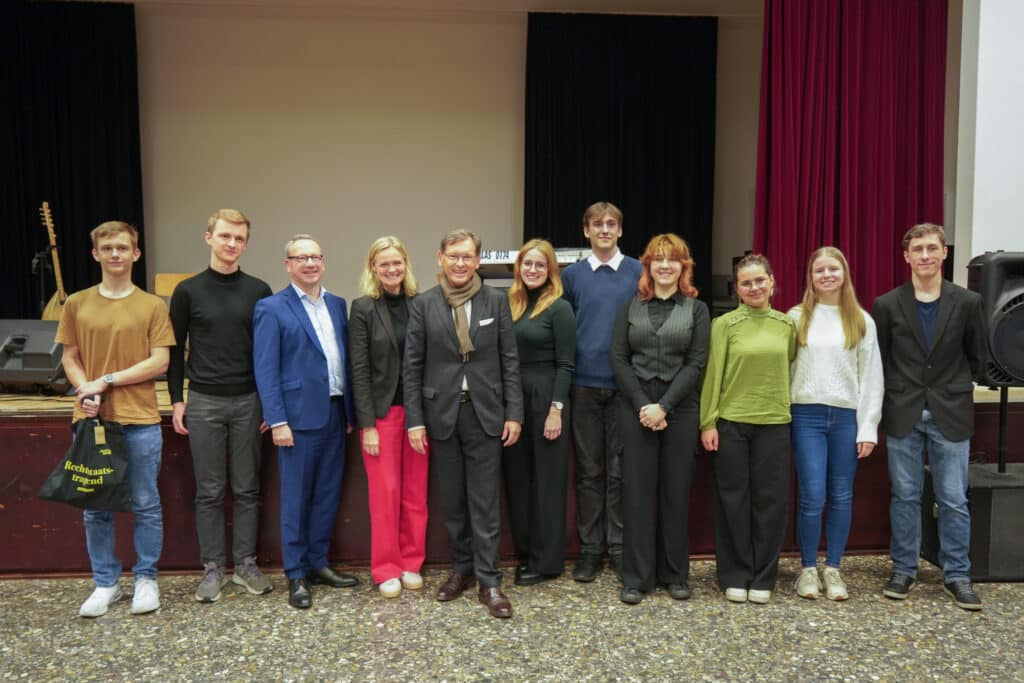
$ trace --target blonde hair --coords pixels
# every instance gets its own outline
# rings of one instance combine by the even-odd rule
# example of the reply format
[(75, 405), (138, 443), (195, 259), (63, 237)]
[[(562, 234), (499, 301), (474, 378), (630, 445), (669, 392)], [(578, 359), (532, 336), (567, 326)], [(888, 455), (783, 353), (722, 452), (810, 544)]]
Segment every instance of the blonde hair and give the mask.
[(389, 248), (394, 248), (399, 252), (405, 264), (405, 271), (402, 286), (404, 294), (410, 297), (415, 295), (418, 289), (415, 277), (412, 272), (407, 251), (403, 243), (395, 236), (385, 236), (377, 239), (370, 245), (359, 282), (359, 288), (362, 294), (378, 300), (382, 295), (382, 287), (379, 279), (374, 271), (374, 261), (381, 252)]
[(518, 321), (525, 313), (528, 303), (527, 290), (521, 279), (521, 263), (527, 252), (535, 249), (543, 255), (548, 265), (548, 279), (544, 286), (533, 311), (530, 315), (530, 319), (536, 318), (563, 295), (563, 287), (553, 246), (547, 240), (536, 238), (528, 241), (520, 249), (514, 264), (514, 280), (508, 292), (511, 314), (514, 321)]
[(858, 302), (850, 276), (849, 268), (846, 258), (840, 250), (832, 246), (824, 246), (814, 251), (808, 261), (804, 294), (801, 302), (798, 306), (801, 312), (800, 319), (797, 324), (797, 342), (799, 346), (806, 346), (808, 333), (817, 299), (813, 284), (813, 268), (816, 260), (823, 257), (835, 258), (841, 265), (844, 275), (840, 291), (838, 308), (845, 338), (845, 348), (850, 349), (855, 348), (864, 337), (867, 329), (863, 312)]
[(128, 234), (130, 238), (133, 250), (138, 248), (138, 232), (134, 226), (122, 221), (107, 221), (94, 228), (90, 233), (91, 240), (94, 248), (98, 248), (98, 241), (121, 234)]
[(208, 220), (207, 228), (207, 232), (213, 233), (216, 224), (219, 219), (223, 219), (227, 222), (237, 224), (244, 224), (247, 229), (247, 237), (252, 228), (249, 220), (242, 212), (232, 209), (219, 209), (211, 214)]

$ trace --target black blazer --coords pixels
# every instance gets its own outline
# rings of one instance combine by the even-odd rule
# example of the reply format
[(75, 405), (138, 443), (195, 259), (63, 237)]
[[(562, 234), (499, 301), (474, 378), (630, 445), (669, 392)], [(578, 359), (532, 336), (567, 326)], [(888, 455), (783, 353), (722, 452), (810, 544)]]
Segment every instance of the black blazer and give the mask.
[(431, 438), (448, 439), (454, 431), (459, 409), (459, 399), (463, 378), (466, 377), (474, 410), (486, 434), (493, 437), (501, 435), (506, 420), (522, 422), (524, 412), (517, 346), (507, 295), (484, 284), (472, 299), (469, 335), (475, 349), (465, 364), (461, 357), (451, 308), (445, 299), (441, 287), (437, 286), (420, 295), (410, 304), (405, 356), (403, 369), (407, 428), (425, 426)]
[(981, 298), (978, 294), (943, 280), (932, 348), (925, 347), (912, 281), (876, 298), (871, 313), (876, 323), (885, 381), (882, 424), (887, 434), (897, 437), (907, 436), (920, 417), (926, 402), (941, 433), (950, 441), (961, 441), (972, 437), (974, 418), (972, 380), (980, 377), (987, 356), (987, 336)]
[[(383, 297), (376, 299), (366, 296), (353, 300), (349, 321), (350, 352), (352, 367), (352, 381), (357, 424), (359, 428), (376, 427), (376, 418), (384, 418), (391, 406), (400, 379), (401, 361), (398, 342), (395, 335), (387, 305)], [(409, 299), (408, 304), (411, 309), (413, 299)]]

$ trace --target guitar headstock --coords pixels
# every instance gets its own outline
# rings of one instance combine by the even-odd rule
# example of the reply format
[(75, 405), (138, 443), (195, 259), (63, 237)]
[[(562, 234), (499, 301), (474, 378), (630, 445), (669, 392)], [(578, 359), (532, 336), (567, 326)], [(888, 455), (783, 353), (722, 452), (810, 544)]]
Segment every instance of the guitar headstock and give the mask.
[(47, 229), (51, 246), (55, 246), (56, 240), (54, 225), (52, 215), (48, 201), (43, 201), (39, 211), (43, 224)]

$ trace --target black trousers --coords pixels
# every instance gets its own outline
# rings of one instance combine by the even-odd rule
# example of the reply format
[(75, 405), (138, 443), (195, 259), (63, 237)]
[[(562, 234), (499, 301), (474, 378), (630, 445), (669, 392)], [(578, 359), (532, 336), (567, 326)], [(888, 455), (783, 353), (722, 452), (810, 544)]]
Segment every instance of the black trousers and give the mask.
[(600, 554), (605, 541), (610, 555), (622, 552), (622, 447), (618, 432), (616, 413), (616, 390), (573, 385), (571, 390), (572, 404), (572, 429), (575, 453), (575, 477), (577, 512), (577, 528), (580, 539), (580, 553)]
[(455, 572), (466, 575), (475, 574), (481, 586), (489, 587), (501, 585), (501, 573), (499, 567), (500, 513), (501, 439), (486, 434), (470, 401), (460, 404), (455, 432), (447, 439), (434, 439), (430, 441), (431, 459), (436, 468), (442, 495), (442, 508)]
[(562, 412), (563, 432), (556, 440), (548, 440), (543, 434), (545, 421), (549, 414), (555, 370), (553, 366), (540, 367), (523, 365), (521, 369), (525, 414), (522, 434), (516, 444), (504, 450), (503, 463), (510, 526), (520, 562), (543, 574), (557, 575), (562, 573), (565, 559), (565, 518), (569, 441), (569, 405)]
[(769, 590), (773, 589), (777, 579), (779, 559), (787, 522), (790, 473), (790, 424), (758, 425), (719, 419), (717, 426), (719, 437), (719, 450), (711, 456), (715, 500), (715, 527), (717, 574), (720, 587)]
[[(622, 580), (625, 585), (645, 591), (652, 590), (657, 584), (684, 583), (688, 581), (689, 565), (688, 518), (691, 487), (695, 468), (695, 453), (699, 430), (699, 401), (695, 394), (682, 401), (667, 417), (668, 427), (660, 431), (652, 431), (641, 424), (637, 413), (625, 398), (620, 396), (618, 403), (619, 430), (623, 441), (623, 541)], [(646, 384), (643, 388), (652, 402), (658, 402), (669, 384), (655, 380)]]

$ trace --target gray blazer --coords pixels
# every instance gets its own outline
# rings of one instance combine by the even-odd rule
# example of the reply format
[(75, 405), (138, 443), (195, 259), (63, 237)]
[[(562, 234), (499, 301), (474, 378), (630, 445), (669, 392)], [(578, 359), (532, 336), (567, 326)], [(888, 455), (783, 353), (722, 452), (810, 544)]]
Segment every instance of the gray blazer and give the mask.
[(494, 437), (501, 436), (505, 420), (523, 422), (523, 402), (516, 339), (506, 294), (484, 284), (472, 300), (469, 333), (475, 350), (464, 364), (459, 350), (452, 310), (445, 299), (440, 286), (434, 287), (411, 301), (403, 371), (407, 428), (425, 426), (431, 438), (448, 439), (454, 431), (459, 409), (459, 395), (465, 377), (474, 409), (487, 435)]
[(952, 442), (970, 439), (973, 433), (974, 419), (972, 379), (979, 378), (987, 356), (987, 334), (981, 299), (978, 294), (943, 280), (933, 342), (929, 349), (925, 345), (912, 282), (908, 282), (877, 298), (871, 311), (876, 323), (884, 373), (885, 390), (882, 423), (887, 434), (897, 437), (907, 436), (920, 417), (926, 403), (943, 435)]
[[(350, 351), (352, 370), (352, 387), (358, 428), (375, 427), (377, 418), (384, 418), (391, 406), (400, 379), (401, 361), (398, 342), (395, 335), (387, 305), (383, 297), (376, 299), (366, 296), (353, 300), (349, 321)], [(409, 302), (410, 309), (413, 303), (411, 298)]]

